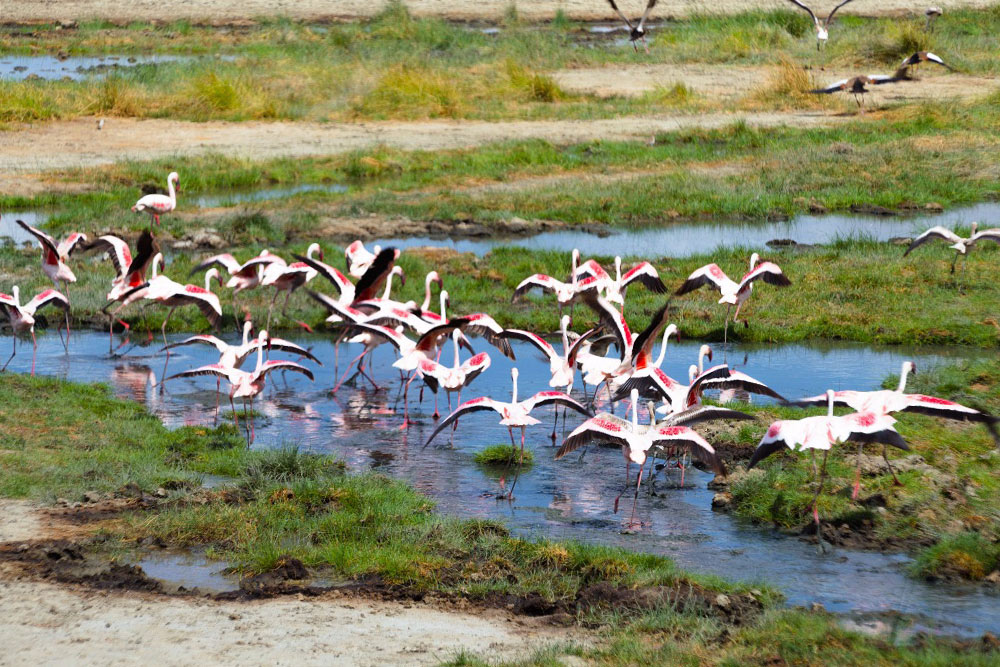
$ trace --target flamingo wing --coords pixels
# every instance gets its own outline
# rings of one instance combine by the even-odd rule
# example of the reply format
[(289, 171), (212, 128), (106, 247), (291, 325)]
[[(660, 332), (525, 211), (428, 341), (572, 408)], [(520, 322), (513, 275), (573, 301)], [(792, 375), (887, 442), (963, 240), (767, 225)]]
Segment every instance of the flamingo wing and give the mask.
[(990, 229), (984, 230), (978, 232), (971, 237), (969, 241), (970, 245), (982, 240), (988, 240), (1000, 244), (1000, 228), (994, 228)]
[(229, 346), (223, 341), (212, 335), (203, 334), (205, 335), (194, 335), (183, 340), (166, 345), (160, 350), (162, 351), (178, 347), (199, 343), (211, 345), (215, 347), (220, 353), (224, 353)]
[(735, 292), (738, 290), (738, 286), (725, 274), (717, 264), (712, 263), (703, 266), (693, 271), (683, 284), (675, 291), (675, 295), (682, 295), (695, 290), (705, 285), (712, 285), (722, 293)]
[(648, 399), (665, 399), (673, 406), (674, 391), (683, 386), (658, 368), (653, 368), (648, 372), (637, 372), (630, 376), (619, 388), (613, 397), (615, 401), (622, 400), (629, 397), (633, 389), (638, 391), (640, 397)]
[(765, 261), (759, 264), (753, 269), (744, 275), (739, 285), (739, 290), (743, 290), (748, 285), (758, 280), (762, 280), (766, 283), (779, 286), (787, 286), (792, 283), (783, 273), (779, 266), (773, 262)]
[(533, 345), (544, 354), (549, 362), (560, 358), (553, 346), (538, 334), (529, 331), (516, 329), (507, 329), (503, 334), (505, 338), (525, 341)]
[(84, 233), (73, 232), (57, 245), (57, 250), (60, 257), (67, 257), (78, 249), (85, 249), (87, 246), (87, 237)]
[(830, 430), (838, 442), (880, 443), (893, 446), (908, 452), (909, 446), (893, 426), (896, 420), (888, 415), (871, 412), (857, 412), (841, 417), (830, 418), (831, 426)]
[(195, 285), (188, 284), (182, 286), (182, 289), (170, 296), (171, 300), (181, 301), (185, 303), (197, 306), (212, 326), (217, 328), (222, 319), (222, 310), (217, 296), (210, 291), (202, 287)]
[(569, 350), (566, 358), (566, 362), (572, 369), (576, 364), (576, 360), (581, 350), (593, 336), (602, 331), (603, 327), (599, 326), (588, 330), (578, 337)]
[[(183, 377), (189, 377), (209, 375), (213, 375), (224, 378), (228, 381), (233, 382), (230, 373), (233, 370), (218, 364), (212, 364), (191, 369), (177, 373), (168, 377), (164, 378), (163, 382), (173, 379)], [(239, 373), (242, 371), (235, 371)]]
[[(845, 391), (834, 392), (834, 405), (858, 409), (863, 402), (865, 392)], [(828, 405), (829, 400), (826, 394), (798, 399), (793, 401), (786, 401), (787, 404), (799, 407), (824, 406)]]
[(550, 292), (554, 291), (565, 284), (565, 283), (545, 274), (538, 273), (530, 276), (521, 281), (517, 286), (512, 296), (512, 303), (518, 301), (525, 294), (534, 288), (538, 288), (546, 292)]
[(461, 364), (460, 368), (465, 374), (465, 380), (464, 385), (468, 385), (491, 365), (491, 360), (489, 356), (486, 352), (482, 352), (473, 356)]
[(638, 282), (654, 293), (667, 293), (667, 288), (659, 276), (658, 272), (649, 261), (645, 261), (638, 264), (623, 275), (621, 283), (622, 288), (626, 287), (633, 282)]
[(38, 310), (46, 306), (51, 305), (55, 306), (65, 311), (70, 310), (70, 304), (66, 296), (54, 289), (46, 289), (32, 298), (31, 300), (22, 306), (22, 310), (30, 314), (34, 314)]
[(345, 248), (345, 259), (349, 266), (357, 264), (368, 265), (375, 259), (376, 255), (366, 249), (362, 241), (356, 240)]
[(751, 469), (762, 460), (775, 453), (784, 449), (794, 450), (804, 439), (804, 430), (803, 420), (780, 420), (772, 423), (758, 445), (746, 468)]
[(715, 406), (700, 405), (672, 414), (667, 418), (666, 423), (670, 425), (690, 425), (705, 421), (720, 420), (754, 420), (753, 416), (742, 412)]
[(843, 0), (831, 10), (825, 22), (828, 27), (831, 22), (834, 15), (840, 8), (853, 1), (854, 0)]
[(600, 444), (609, 443), (627, 448), (630, 444), (630, 438), (634, 433), (632, 423), (608, 413), (600, 413), (584, 422), (568, 435), (555, 455), (556, 460), (581, 447), (593, 444)]
[(698, 398), (704, 390), (703, 385), (705, 381), (716, 379), (725, 379), (729, 377), (731, 372), (727, 364), (720, 364), (707, 369), (696, 377), (690, 384), (686, 397), (686, 407), (690, 407), (698, 402)]
[(360, 300), (366, 300), (375, 297), (378, 290), (382, 285), (394, 265), (399, 252), (396, 248), (389, 247), (380, 251), (364, 274), (355, 285), (355, 299)]
[(132, 258), (130, 250), (127, 243), (118, 237), (111, 235), (104, 235), (87, 244), (80, 250), (84, 252), (97, 251), (106, 252), (108, 256), (111, 260), (118, 275), (125, 275), (126, 271), (132, 263)]
[(448, 369), (432, 359), (422, 359), (418, 365), (417, 369), (418, 373), (428, 387), (436, 394), (438, 390), (441, 378), (447, 373)]
[(943, 61), (940, 57), (930, 51), (925, 54), (928, 61), (933, 62), (942, 66), (951, 71), (955, 71), (955, 69)]
[(657, 5), (658, 0), (648, 0), (646, 7), (642, 16), (639, 23), (638, 30), (642, 31), (645, 23), (648, 18), (650, 14), (652, 9)]
[(439, 433), (452, 423), (464, 415), (480, 411), (488, 410), (503, 414), (503, 409), (507, 404), (496, 401), (488, 397), (479, 397), (465, 402), (459, 405), (455, 410), (439, 423), (426, 442), (423, 447), (428, 446)]
[(278, 338), (271, 338), (263, 342), (257, 339), (257, 345), (263, 345), (272, 350), (277, 350), (297, 355), (306, 358), (322, 367), (322, 362), (307, 349), (287, 340)]
[(595, 260), (590, 259), (581, 264), (577, 269), (576, 274), (577, 277), (586, 276), (592, 276), (602, 280), (608, 280), (610, 277), (606, 270)]
[(667, 323), (669, 311), (669, 300), (652, 316), (649, 325), (641, 332), (635, 336), (632, 346), (630, 364), (635, 366), (637, 359), (640, 354), (650, 355), (654, 344), (658, 337), (659, 333)]
[(614, 12), (625, 22), (631, 32), (632, 28), (633, 30), (633, 26), (629, 19), (623, 14), (616, 4), (614, 0), (607, 0)]
[(712, 446), (701, 436), (691, 428), (681, 425), (662, 425), (654, 428), (651, 434), (653, 446), (664, 447), (687, 447), (695, 458), (707, 464), (715, 472), (724, 476), (726, 472), (724, 464)]
[(215, 265), (225, 269), (228, 273), (233, 274), (239, 272), (241, 266), (234, 256), (228, 253), (222, 253), (210, 257), (204, 260), (191, 269), (188, 275), (189, 277), (199, 272), (207, 269)]
[(344, 299), (352, 303), (355, 299), (355, 285), (337, 269), (319, 260), (313, 259), (303, 255), (293, 254), (295, 259), (304, 263), (317, 271), (318, 275), (322, 276), (334, 285), (338, 290)]
[(944, 399), (918, 394), (904, 394), (905, 405), (901, 411), (919, 413), (948, 419), (983, 423), (987, 426), (993, 438), (1000, 443), (996, 425), (1000, 418), (976, 409)]
[(342, 318), (346, 321), (358, 323), (362, 322), (366, 317), (365, 313), (344, 304), (324, 294), (308, 289), (307, 290), (308, 295), (325, 307), (328, 311)]
[(798, 0), (788, 0), (802, 9), (809, 13), (815, 24), (819, 25), (820, 23), (811, 9), (807, 6)]
[(441, 346), (443, 340), (456, 329), (461, 329), (468, 323), (466, 318), (453, 318), (448, 322), (435, 326), (425, 332), (418, 340), (415, 347), (426, 352), (436, 349)]
[(132, 257), (125, 271), (125, 275), (129, 276), (134, 273), (138, 272), (144, 276), (146, 268), (159, 251), (159, 246), (151, 232), (144, 229), (136, 243), (136, 252)]
[(589, 417), (592, 413), (588, 408), (564, 392), (554, 391), (541, 391), (521, 402), (521, 403), (529, 414), (534, 408), (551, 404), (560, 405), (574, 410)]
[(960, 243), (964, 240), (952, 231), (941, 226), (934, 226), (921, 234), (910, 244), (904, 253), (904, 257), (916, 248), (931, 240), (938, 239), (942, 239), (950, 243)]
[(459, 318), (467, 322), (460, 328), (470, 333), (484, 337), (488, 342), (499, 350), (504, 356), (515, 361), (515, 354), (506, 337), (506, 331), (497, 323), (493, 317), (485, 313), (473, 313)]
[(31, 226), (19, 219), (14, 221), (25, 230), (34, 236), (42, 246), (58, 256), (59, 255), (57, 243), (55, 241), (51, 236), (41, 230)]
[(263, 363), (262, 367), (252, 374), (256, 377), (264, 377), (269, 373), (276, 370), (297, 372), (303, 374), (311, 380), (315, 380), (311, 370), (295, 362), (284, 360), (270, 360)]
[(815, 94), (831, 94), (843, 90), (852, 79), (844, 79), (839, 81), (835, 82), (824, 88), (810, 90), (809, 92)]
[(408, 339), (402, 334), (391, 328), (380, 325), (371, 324), (364, 322), (357, 322), (349, 325), (350, 329), (371, 334), (393, 345), (397, 350), (402, 351), (404, 347), (408, 347), (407, 344)]
[(728, 377), (707, 379), (702, 382), (703, 390), (712, 389), (723, 389), (738, 388), (751, 393), (768, 396), (779, 400), (783, 402), (787, 402), (783, 396), (769, 387), (765, 384), (739, 371), (731, 371)]
[(584, 296), (583, 302), (598, 315), (599, 320), (610, 332), (615, 337), (619, 352), (619, 359), (624, 360), (631, 350), (633, 345), (633, 336), (622, 314), (613, 305), (593, 291), (589, 291)]

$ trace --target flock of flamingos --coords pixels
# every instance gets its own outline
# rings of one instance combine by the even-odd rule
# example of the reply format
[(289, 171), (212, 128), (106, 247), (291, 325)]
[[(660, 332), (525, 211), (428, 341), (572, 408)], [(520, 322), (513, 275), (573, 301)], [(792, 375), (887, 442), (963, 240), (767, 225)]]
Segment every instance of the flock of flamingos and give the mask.
[[(636, 335), (625, 318), (627, 289), (641, 286), (660, 294), (668, 291), (652, 263), (644, 261), (626, 269), (618, 257), (611, 273), (593, 259), (582, 261), (574, 249), (566, 280), (538, 273), (524, 279), (513, 292), (514, 302), (535, 289), (554, 296), (560, 312), (584, 306), (596, 314), (597, 325), (580, 335), (569, 330), (571, 314), (561, 315), (561, 340), (554, 345), (536, 332), (504, 328), (487, 312), (450, 316), (448, 293), (440, 289), (438, 313), (432, 309), (432, 285), (444, 286), (436, 270), (426, 275), (424, 303), (401, 302), (391, 297), (393, 277), (404, 278), (395, 248), (367, 250), (359, 240), (349, 245), (345, 253), (346, 274), (325, 262), (318, 243), (290, 262), (266, 250), (242, 263), (228, 253), (208, 257), (191, 272), (205, 271), (204, 286), (177, 282), (162, 273), (163, 256), (151, 231), (161, 215), (176, 208), (177, 173), (168, 176), (168, 194), (146, 195), (132, 209), (150, 215), (150, 229), (141, 233), (133, 250), (125, 240), (109, 234), (91, 241), (75, 232), (59, 243), (45, 232), (18, 221), (41, 245), (42, 269), (55, 285), (22, 304), (17, 286), (10, 295), (0, 293), (0, 305), (13, 330), (13, 359), (18, 336), (30, 334), (34, 345), (34, 314), (45, 305), (63, 309), (69, 339), (68, 285), (77, 280), (67, 262), (74, 252), (104, 252), (117, 272), (108, 292), (109, 352), (113, 352), (114, 322), (124, 325), (124, 346), (130, 325), (118, 317), (122, 309), (134, 303), (157, 303), (170, 309), (161, 329), (168, 363), (172, 347), (194, 344), (213, 345), (220, 355), (216, 363), (186, 370), (163, 379), (205, 375), (217, 378), (217, 397), (225, 380), (235, 425), (240, 428), (234, 399), (243, 399), (247, 444), (254, 440), (252, 408), (271, 371), (293, 371), (313, 379), (312, 371), (299, 361), (320, 362), (308, 351), (292, 342), (270, 336), (265, 327), (255, 337), (247, 310), (241, 344), (229, 344), (212, 335), (199, 334), (168, 345), (165, 326), (176, 307), (196, 306), (216, 329), (224, 316), (219, 296), (210, 289), (213, 279), (222, 284), (219, 268), (228, 272), (235, 317), (239, 320), (238, 293), (261, 286), (275, 289), (267, 315), (268, 328), (276, 299), (285, 292), (284, 308), (293, 292), (320, 277), (336, 288), (333, 295), (307, 289), (308, 295), (327, 311), (337, 347), (342, 342), (361, 347), (332, 390), (336, 392), (350, 373), (379, 388), (366, 360), (378, 345), (394, 346), (404, 394), (403, 430), (409, 427), (409, 386), (417, 379), (434, 393), (458, 394), (458, 406), (440, 421), (426, 444), (473, 412), (490, 411), (508, 428), (512, 447), (516, 447), (514, 428), (520, 429), (520, 456), (523, 461), (526, 428), (541, 423), (534, 413), (550, 405), (575, 412), (586, 418), (563, 439), (556, 458), (590, 445), (620, 446), (626, 463), (626, 489), (631, 488), (631, 463), (637, 464), (633, 516), (646, 462), (659, 460), (682, 471), (691, 458), (724, 475), (723, 460), (694, 427), (707, 420), (750, 420), (752, 415), (701, 401), (704, 393), (718, 391), (721, 403), (733, 395), (762, 394), (787, 402), (778, 392), (726, 364), (704, 367), (712, 349), (705, 344), (684, 381), (671, 378), (660, 369), (670, 337), (678, 334), (677, 324), (669, 323), (669, 300)], [(834, 445), (879, 443), (907, 450), (908, 445), (894, 428), (895, 412), (918, 412), (947, 419), (982, 422), (997, 440), (996, 417), (951, 401), (905, 392), (907, 377), (917, 369), (905, 361), (897, 390), (839, 391), (791, 402), (798, 405), (827, 405), (827, 414), (771, 423), (748, 466), (784, 449), (824, 453), (812, 508), (818, 530), (816, 503), (825, 481), (827, 455)], [(473, 351), (468, 337), (480, 337), (512, 360), (511, 340), (528, 342), (548, 361), (551, 378), (548, 389), (519, 399), (517, 367), (511, 370), (512, 392), (509, 402), (481, 396), (461, 403), (461, 392), (490, 367), (490, 355), (484, 351), (462, 360), (462, 349)], [(778, 265), (752, 254), (747, 272), (734, 281), (712, 262), (696, 270), (674, 291), (677, 297), (706, 286), (718, 291), (727, 311), (724, 329), (727, 338), (730, 315), (736, 323), (757, 282), (783, 287), (792, 284)], [(1000, 242), (1000, 230), (985, 230), (965, 240), (938, 226), (917, 237), (907, 251), (933, 238), (945, 238), (962, 255), (981, 237)], [(571, 395), (578, 371), (583, 385), (582, 398)], [(454, 357), (450, 366), (440, 359), (450, 341)], [(301, 361), (269, 359), (274, 351), (285, 352)], [(628, 400), (624, 418), (614, 414), (616, 402)], [(847, 406), (852, 413), (835, 417), (834, 406)], [(257, 357), (252, 371), (241, 368), (251, 356)], [(501, 497), (512, 498), (516, 477)], [(860, 460), (853, 492), (857, 496), (860, 479)], [(550, 437), (555, 441), (557, 414)]]

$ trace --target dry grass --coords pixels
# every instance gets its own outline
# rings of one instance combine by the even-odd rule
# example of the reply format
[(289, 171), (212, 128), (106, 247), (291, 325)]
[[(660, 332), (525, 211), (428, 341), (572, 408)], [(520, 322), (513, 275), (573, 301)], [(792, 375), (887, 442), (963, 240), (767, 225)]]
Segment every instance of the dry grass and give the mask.
[(743, 108), (754, 109), (786, 110), (791, 109), (822, 109), (831, 107), (831, 99), (827, 96), (814, 94), (809, 92), (823, 85), (814, 80), (808, 71), (786, 57), (782, 57), (780, 63), (771, 70), (764, 84), (750, 92), (740, 103)]

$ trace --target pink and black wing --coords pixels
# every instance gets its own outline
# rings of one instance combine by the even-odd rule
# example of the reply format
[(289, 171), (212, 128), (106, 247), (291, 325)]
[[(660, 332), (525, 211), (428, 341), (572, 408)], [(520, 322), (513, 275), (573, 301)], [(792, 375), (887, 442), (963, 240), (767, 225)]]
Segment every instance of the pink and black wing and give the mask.
[(717, 406), (699, 405), (668, 416), (667, 423), (671, 425), (685, 425), (690, 426), (699, 422), (719, 420), (754, 420), (753, 416), (742, 412)]
[(439, 385), (439, 375), (443, 374), (446, 370), (442, 365), (435, 361), (430, 359), (422, 359), (417, 367), (418, 375), (422, 378), (424, 382), (431, 390), (435, 395), (438, 391)]
[(783, 402), (788, 402), (783, 396), (762, 382), (751, 377), (739, 371), (731, 371), (728, 377), (712, 378), (703, 380), (702, 384), (703, 390), (714, 389), (741, 389), (747, 392), (771, 397)]
[(748, 464), (747, 469), (751, 469), (764, 459), (775, 453), (786, 449), (791, 450), (795, 448), (800, 434), (791, 432), (797, 430), (795, 420), (780, 420), (772, 423), (756, 448)]
[(658, 0), (648, 0), (646, 7), (642, 16), (639, 22), (638, 29), (642, 30), (652, 10), (657, 4)]
[(688, 293), (706, 285), (712, 286), (721, 292), (727, 289), (735, 291), (736, 284), (725, 274), (717, 264), (713, 263), (701, 267), (692, 272), (683, 284), (673, 293), (678, 296)]
[(461, 364), (461, 369), (466, 373), (465, 382), (466, 386), (470, 384), (476, 377), (489, 368), (491, 361), (489, 356), (486, 352), (482, 352), (470, 358)]
[(658, 337), (660, 332), (667, 323), (669, 312), (669, 301), (662, 306), (658, 310), (652, 317), (650, 322), (644, 330), (634, 337), (631, 352), (631, 357), (630, 362), (634, 367), (637, 357), (641, 354), (649, 355)]
[(860, 443), (878, 443), (893, 446), (908, 452), (909, 446), (893, 426), (896, 420), (886, 414), (877, 414), (873, 412), (862, 412), (860, 413), (853, 413), (840, 418), (841, 425), (850, 431), (846, 436), (842, 433), (837, 433), (838, 439), (843, 442), (850, 441)]
[(297, 260), (304, 263), (318, 272), (318, 274), (326, 279), (337, 288), (341, 295), (347, 295), (353, 302), (356, 293), (355, 286), (352, 282), (337, 269), (321, 261), (303, 255), (293, 254), (293, 257)]
[(25, 230), (36, 238), (42, 246), (53, 253), (58, 257), (58, 246), (55, 240), (49, 235), (43, 231), (29, 225), (18, 218), (15, 222)]
[(625, 22), (628, 27), (630, 31), (633, 30), (633, 26), (630, 20), (621, 11), (618, 7), (614, 0), (607, 0), (609, 4), (615, 13)]
[(270, 338), (263, 344), (269, 349), (294, 354), (306, 358), (322, 367), (322, 362), (308, 350), (290, 341), (278, 338)]
[(132, 256), (127, 243), (118, 237), (111, 235), (104, 235), (96, 239), (92, 242), (85, 244), (80, 250), (84, 252), (99, 251), (106, 252), (119, 276), (124, 276), (132, 261)]
[(522, 402), (529, 414), (534, 408), (549, 405), (559, 405), (571, 409), (589, 417), (592, 413), (588, 408), (564, 392), (554, 391), (541, 391)]
[(367, 300), (375, 297), (377, 292), (383, 284), (387, 276), (391, 272), (400, 251), (392, 246), (380, 251), (367, 270), (355, 285), (355, 300)]
[(78, 249), (84, 250), (87, 246), (87, 237), (84, 233), (73, 232), (58, 244), (58, 253), (60, 256), (67, 257), (74, 253)]
[(450, 414), (445, 419), (440, 422), (426, 442), (423, 447), (429, 445), (438, 434), (455, 421), (464, 415), (482, 411), (493, 411), (502, 414), (503, 404), (500, 403), (488, 397), (479, 397), (465, 402), (460, 405)]
[(729, 377), (731, 372), (727, 364), (721, 364), (709, 368), (695, 378), (689, 387), (686, 399), (686, 406), (690, 407), (698, 402), (698, 398), (704, 390), (704, 383), (709, 380), (720, 379), (725, 379)]
[(829, 14), (826, 20), (826, 24), (829, 25), (832, 20), (834, 15), (840, 8), (853, 1), (854, 0), (843, 0), (839, 4), (834, 7)]
[(273, 371), (287, 371), (296, 372), (304, 375), (311, 380), (315, 380), (312, 371), (306, 367), (294, 362), (285, 360), (270, 360), (265, 362), (258, 371), (255, 371), (255, 375), (262, 377)]
[(687, 426), (679, 425), (662, 425), (655, 428), (652, 435), (654, 446), (666, 448), (685, 448), (689, 450), (694, 458), (706, 464), (716, 473), (724, 476), (726, 472), (724, 464), (712, 446), (699, 434)]
[(819, 22), (812, 10), (807, 6), (798, 0), (788, 0), (802, 9), (809, 13), (809, 14), (814, 21), (818, 26)]
[(598, 333), (604, 329), (601, 325), (588, 330), (576, 339), (571, 346), (566, 359), (568, 365), (572, 368), (576, 366), (576, 361), (580, 351), (587, 342), (589, 340)]
[(474, 313), (461, 317), (466, 323), (461, 330), (483, 337), (509, 359), (515, 360), (515, 354), (505, 334), (505, 330), (497, 323), (493, 317), (485, 313)]
[(667, 288), (660, 277), (657, 271), (650, 262), (645, 261), (638, 264), (627, 272), (622, 277), (622, 288), (626, 287), (634, 282), (638, 282), (654, 293), (667, 293)]
[(632, 423), (608, 413), (600, 413), (586, 421), (571, 432), (563, 442), (555, 456), (556, 460), (581, 447), (592, 445), (609, 444), (625, 447), (629, 447), (629, 437), (632, 433)]
[(904, 253), (904, 257), (916, 248), (931, 240), (940, 239), (944, 240), (950, 243), (958, 243), (963, 240), (952, 231), (941, 226), (934, 226), (921, 234), (909, 245)]
[(766, 283), (778, 286), (786, 286), (791, 285), (791, 281), (784, 274), (778, 265), (769, 261), (765, 261), (760, 263), (750, 271), (743, 276), (739, 285), (739, 289), (741, 290), (750, 284), (758, 280), (762, 280)]
[(583, 302), (596, 313), (600, 322), (609, 333), (615, 337), (619, 352), (619, 358), (624, 360), (631, 350), (633, 345), (633, 336), (621, 312), (606, 300), (593, 291), (588, 291), (584, 296)]
[(1000, 445), (1000, 435), (997, 430), (997, 424), (1000, 418), (979, 410), (948, 400), (920, 394), (904, 394), (906, 404), (902, 411), (919, 413), (947, 419), (983, 423), (987, 427), (995, 441)]
[(27, 313), (35, 313), (40, 309), (50, 305), (57, 307), (65, 311), (70, 310), (70, 304), (67, 297), (57, 290), (53, 289), (46, 289), (32, 298), (23, 308)]
[(824, 88), (810, 90), (809, 92), (813, 94), (830, 94), (844, 90), (853, 79), (844, 79), (839, 81), (835, 82)]
[(559, 357), (552, 345), (538, 334), (524, 330), (514, 329), (506, 329), (503, 334), (504, 338), (524, 341), (533, 345), (546, 356), (547, 362)]
[(230, 369), (219, 364), (211, 364), (180, 372), (165, 378), (163, 382), (176, 378), (212, 375), (230, 380)]
[(365, 313), (344, 304), (324, 294), (308, 289), (307, 294), (316, 301), (325, 307), (327, 311), (340, 317), (347, 322), (357, 323), (363, 321), (366, 317)]
[(656, 400), (664, 399), (672, 403), (672, 392), (681, 386), (678, 382), (669, 376), (659, 368), (653, 368), (646, 372), (638, 372), (629, 377), (619, 388), (613, 397), (614, 401), (624, 400), (630, 397), (632, 391), (637, 390), (641, 398)]
[(192, 268), (188, 275), (189, 277), (197, 273), (205, 270), (213, 266), (221, 267), (231, 274), (237, 273), (241, 267), (239, 263), (231, 253), (221, 253), (207, 258)]
[(531, 290), (537, 288), (549, 292), (554, 291), (564, 283), (545, 274), (534, 274), (523, 280), (517, 286), (512, 296), (512, 303), (517, 301)]
[(195, 335), (180, 341), (168, 344), (161, 348), (161, 351), (198, 343), (203, 344), (212, 345), (221, 353), (226, 349), (227, 345), (221, 340), (214, 336), (205, 334), (203, 335)]

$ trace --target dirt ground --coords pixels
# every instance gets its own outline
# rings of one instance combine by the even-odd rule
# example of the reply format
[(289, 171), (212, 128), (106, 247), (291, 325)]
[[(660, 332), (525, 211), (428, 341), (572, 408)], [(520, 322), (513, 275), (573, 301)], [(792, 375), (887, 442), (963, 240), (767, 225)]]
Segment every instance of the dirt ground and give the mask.
[[(8, 22), (71, 20), (100, 18), (118, 21), (187, 19), (199, 21), (227, 23), (235, 20), (266, 16), (282, 15), (305, 19), (347, 19), (370, 16), (380, 11), (385, 4), (379, 0), (34, 0), (11, 0), (4, 3), (2, 20)], [(500, 19), (510, 3), (506, 0), (495, 0), (485, 3), (472, 0), (403, 0), (414, 14), (470, 21)], [(594, 0), (514, 0), (520, 16), (532, 20), (551, 19), (559, 9), (572, 18), (583, 20), (609, 20), (614, 16), (605, 3)], [(790, 6), (779, 0), (674, 0), (653, 12), (654, 18), (714, 13), (728, 13)], [(841, 14), (878, 15), (923, 12), (925, 5), (916, 5), (910, 0), (877, 0), (843, 8)], [(940, 3), (946, 11), (965, 7), (984, 8), (993, 5), (995, 0), (954, 0)], [(624, 0), (620, 6), (629, 15), (639, 15), (645, 3), (640, 0)], [(836, 4), (833, 0), (811, 3), (824, 15)]]
[[(669, 88), (680, 81), (697, 94), (709, 99), (733, 100), (743, 98), (756, 89), (766, 86), (773, 67), (748, 67), (709, 65), (648, 64), (644, 65), (620, 65), (604, 67), (560, 70), (551, 74), (557, 83), (568, 92), (592, 94), (603, 97), (622, 96), (637, 96), (660, 87)], [(916, 75), (918, 79), (878, 87), (872, 95), (873, 102), (916, 102), (947, 99), (968, 99), (987, 95), (1000, 85), (1000, 80), (938, 71), (924, 65)], [(813, 70), (809, 75), (818, 89), (836, 81), (861, 74), (876, 73), (839, 69)]]
[[(843, 119), (812, 111), (793, 113), (698, 114), (582, 121), (522, 121), (500, 122), (457, 121), (397, 122), (344, 124), (297, 122), (198, 123), (166, 120), (107, 119), (103, 131), (97, 131), (93, 117), (27, 126), (1, 134), (4, 149), (0, 153), (0, 189), (13, 182), (10, 174), (110, 164), (120, 160), (141, 160), (218, 152), (228, 156), (264, 159), (285, 156), (329, 155), (384, 144), (408, 150), (432, 150), (466, 148), (497, 141), (536, 138), (567, 144), (596, 139), (648, 139), (652, 134), (694, 127), (721, 127), (741, 119), (754, 126), (769, 127), (780, 125), (807, 127), (837, 123)], [(154, 148), (149, 145), (149, 137), (157, 137)]]
[[(164, 664), (424, 665), (437, 663), (463, 650), (494, 659), (513, 659), (550, 643), (584, 639), (582, 632), (559, 628), (496, 610), (478, 610), (474, 613), (440, 610), (423, 603), (373, 601), (352, 596), (284, 597), (253, 601), (223, 601), (138, 592), (103, 591), (81, 586), (38, 581), (24, 575), (14, 563), (0, 563), (0, 635), (3, 639), (0, 666), (51, 664), (81, 665)], [(67, 535), (58, 518), (25, 501), (0, 500), (0, 544)]]

